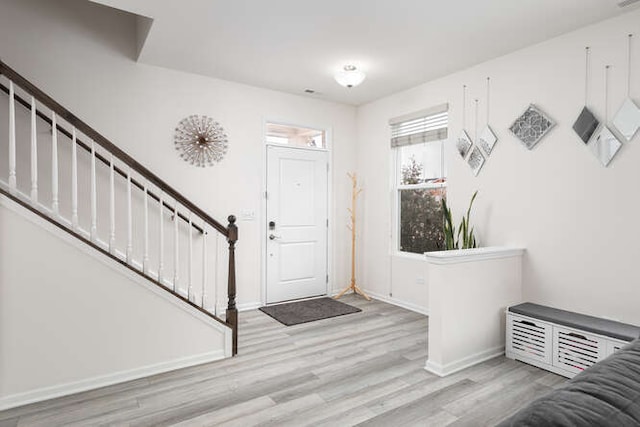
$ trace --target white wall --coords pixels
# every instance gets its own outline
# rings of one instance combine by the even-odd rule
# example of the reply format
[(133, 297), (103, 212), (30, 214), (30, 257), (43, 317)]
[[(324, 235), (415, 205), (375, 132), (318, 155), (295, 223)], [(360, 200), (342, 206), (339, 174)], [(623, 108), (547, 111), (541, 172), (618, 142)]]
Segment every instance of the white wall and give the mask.
[(163, 291), (111, 260), (95, 252), (74, 238), (0, 195), (0, 409), (149, 375), (167, 370), (222, 358), (229, 347), (230, 334), (225, 326), (176, 300)]
[[(626, 41), (628, 33), (637, 31), (640, 11), (635, 11), (479, 65), (363, 106), (358, 111), (358, 171), (365, 187), (361, 260), (362, 282), (367, 290), (386, 295), (392, 288), (394, 296), (428, 306), (426, 295), (414, 296), (421, 261), (415, 261), (412, 268), (398, 269), (399, 259), (390, 255), (391, 200), (390, 195), (390, 156), (388, 119), (446, 102), (450, 103), (451, 139), (448, 146), (449, 198), (456, 216), (461, 216), (474, 190), (480, 190), (472, 217), (481, 245), (513, 245), (527, 248), (523, 270), (525, 300), (640, 324), (640, 315), (635, 302), (640, 300), (640, 271), (633, 267), (640, 253), (637, 247), (638, 231), (636, 226), (639, 204), (637, 185), (640, 179), (640, 137), (625, 145), (608, 168), (603, 168), (570, 128), (584, 104), (584, 47), (592, 47), (591, 107), (599, 117), (604, 117), (604, 65), (611, 64), (609, 113), (613, 114), (624, 99), (626, 88)], [(478, 177), (474, 178), (466, 163), (454, 152), (453, 142), (462, 129), (461, 101), (463, 84), (468, 85), (467, 130), (474, 136), (473, 99), (480, 98), (479, 131), (485, 123), (485, 85), (487, 76), (492, 77), (491, 124), (499, 139), (494, 151)], [(528, 151), (508, 132), (508, 127), (529, 103), (535, 103), (557, 121), (558, 125), (533, 151)], [(640, 83), (637, 72), (640, 68), (640, 34), (636, 34), (633, 54), (635, 71), (631, 89), (636, 101), (640, 101)]]
[[(348, 239), (344, 232), (347, 218), (346, 207), (350, 200), (347, 172), (355, 167), (355, 108), (304, 97), (291, 95), (136, 63), (136, 28), (133, 16), (80, 0), (47, 1), (43, 0), (3, 1), (0, 16), (0, 54), (3, 60), (214, 217), (225, 223), (227, 215), (247, 210), (257, 212), (256, 221), (239, 221), (240, 237), (237, 251), (238, 273), (238, 302), (240, 307), (256, 305), (261, 301), (261, 226), (265, 220), (263, 213), (263, 122), (268, 119), (330, 130), (332, 136), (333, 180), (332, 212), (335, 218), (331, 231), (334, 244), (331, 283), (337, 289), (348, 283), (349, 254)], [(173, 130), (178, 121), (191, 114), (206, 114), (221, 122), (228, 134), (230, 143), (228, 155), (219, 165), (204, 169), (195, 168), (180, 159), (173, 148)]]

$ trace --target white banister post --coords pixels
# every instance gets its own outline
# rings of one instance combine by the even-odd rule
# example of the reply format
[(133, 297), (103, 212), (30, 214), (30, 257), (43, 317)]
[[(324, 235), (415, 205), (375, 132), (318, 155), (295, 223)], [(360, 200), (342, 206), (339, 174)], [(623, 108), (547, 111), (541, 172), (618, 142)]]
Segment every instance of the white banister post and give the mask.
[(187, 298), (191, 301), (193, 294), (193, 279), (192, 281), (193, 275), (193, 234), (192, 230), (193, 230), (192, 214), (193, 213), (189, 212), (189, 231), (188, 254), (188, 281)]
[(31, 174), (31, 192), (30, 196), (33, 205), (37, 205), (38, 199), (38, 171), (37, 148), (37, 119), (35, 98), (32, 95), (31, 100)]
[(111, 254), (115, 254), (116, 248), (115, 246), (116, 242), (116, 238), (115, 231), (116, 233), (115, 216), (115, 173), (114, 158), (112, 154), (110, 155), (109, 172), (109, 205), (110, 221), (109, 244), (109, 251)]
[(91, 241), (95, 242), (97, 238), (97, 194), (96, 171), (96, 160), (95, 143), (93, 140), (91, 143), (91, 163), (90, 192), (91, 214), (91, 226), (90, 231)]
[(16, 174), (16, 130), (15, 113), (14, 86), (12, 80), (9, 83), (9, 160), (9, 190), (11, 194), (15, 194), (17, 185)]
[(163, 285), (164, 275), (164, 218), (163, 211), (164, 213), (163, 198), (163, 193), (160, 189), (159, 200), (159, 258), (158, 277), (158, 281)]
[(201, 307), (206, 310), (207, 298), (207, 239), (207, 235), (206, 222), (203, 222), (202, 233), (202, 282), (201, 303)]
[(55, 217), (59, 216), (59, 198), (58, 175), (58, 160), (57, 119), (55, 112), (52, 112), (52, 169), (51, 171), (52, 175), (51, 179), (52, 199), (52, 212)]
[(132, 219), (132, 197), (131, 174), (131, 169), (129, 166), (127, 173), (127, 242), (126, 255), (127, 263), (131, 264), (132, 260), (133, 244)]
[(173, 286), (173, 290), (177, 292), (179, 291), (179, 228), (178, 205), (178, 201), (176, 199), (174, 210), (174, 214), (173, 218), (174, 224), (174, 267)]
[(217, 298), (218, 290), (218, 276), (219, 270), (218, 265), (218, 261), (220, 249), (220, 242), (219, 244), (220, 237), (220, 233), (216, 232), (215, 234), (214, 259), (213, 287), (213, 299), (214, 315), (217, 315), (217, 308), (218, 296)]
[(72, 149), (71, 153), (72, 157), (71, 184), (71, 193), (72, 215), (72, 225), (73, 229), (77, 229), (79, 224), (78, 213), (78, 189), (77, 185), (78, 179), (77, 156), (77, 143), (76, 130), (73, 126), (72, 133)]
[(149, 246), (148, 223), (149, 220), (148, 215), (148, 181), (145, 180), (144, 187), (144, 235), (143, 272), (148, 275), (149, 263)]

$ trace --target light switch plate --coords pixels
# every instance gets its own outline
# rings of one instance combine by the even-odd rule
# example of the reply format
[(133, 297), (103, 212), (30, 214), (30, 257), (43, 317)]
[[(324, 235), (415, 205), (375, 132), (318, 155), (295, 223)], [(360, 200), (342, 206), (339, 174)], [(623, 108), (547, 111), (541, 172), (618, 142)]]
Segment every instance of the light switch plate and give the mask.
[(240, 219), (243, 221), (251, 221), (255, 220), (255, 211), (250, 209), (242, 209), (240, 215)]

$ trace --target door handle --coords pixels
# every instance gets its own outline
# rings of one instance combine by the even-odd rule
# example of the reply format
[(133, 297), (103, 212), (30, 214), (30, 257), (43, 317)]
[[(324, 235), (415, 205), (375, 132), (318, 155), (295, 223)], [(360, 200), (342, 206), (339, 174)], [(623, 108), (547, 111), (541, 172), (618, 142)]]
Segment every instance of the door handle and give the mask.
[(269, 237), (270, 240), (280, 239), (281, 237), (282, 236), (273, 235), (275, 234), (270, 234)]

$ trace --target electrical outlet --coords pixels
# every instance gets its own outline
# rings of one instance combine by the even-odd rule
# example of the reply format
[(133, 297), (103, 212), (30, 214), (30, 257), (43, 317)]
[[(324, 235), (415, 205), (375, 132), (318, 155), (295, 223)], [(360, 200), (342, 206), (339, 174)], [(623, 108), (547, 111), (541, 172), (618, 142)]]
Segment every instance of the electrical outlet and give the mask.
[(415, 283), (420, 285), (424, 285), (425, 284), (425, 280), (424, 277), (420, 276), (419, 276), (417, 277), (416, 278)]

